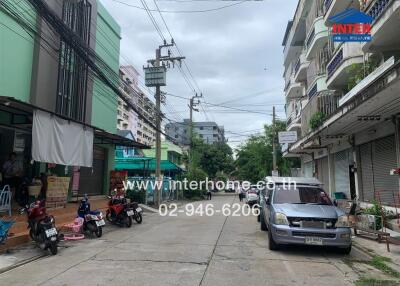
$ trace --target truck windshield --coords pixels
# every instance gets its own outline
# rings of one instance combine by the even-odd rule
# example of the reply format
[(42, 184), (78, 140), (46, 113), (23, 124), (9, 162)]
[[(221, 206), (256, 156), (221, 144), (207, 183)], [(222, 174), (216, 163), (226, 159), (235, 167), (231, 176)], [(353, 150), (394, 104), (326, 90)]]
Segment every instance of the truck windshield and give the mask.
[(294, 204), (308, 204), (329, 205), (333, 205), (329, 197), (325, 192), (325, 191), (320, 188), (310, 187), (299, 187), (295, 188), (293, 187), (289, 188), (277, 187), (274, 193), (274, 199), (273, 204), (281, 204), (285, 203)]

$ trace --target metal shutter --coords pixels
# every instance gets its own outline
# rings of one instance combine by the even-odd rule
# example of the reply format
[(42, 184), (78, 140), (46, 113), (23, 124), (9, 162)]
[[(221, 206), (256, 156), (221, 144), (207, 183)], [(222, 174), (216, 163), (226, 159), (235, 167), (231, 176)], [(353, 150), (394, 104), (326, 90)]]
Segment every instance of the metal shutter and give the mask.
[(304, 163), (303, 168), (304, 177), (308, 177), (309, 178), (313, 177), (313, 162), (307, 162), (309, 163)]
[(317, 161), (317, 176), (320, 181), (324, 184), (324, 190), (328, 191), (329, 189), (329, 174), (328, 157), (323, 157), (325, 158), (319, 159)]
[(393, 192), (398, 192), (399, 190), (398, 176), (390, 176), (390, 170), (396, 168), (396, 159), (395, 140), (394, 136), (390, 136), (374, 141), (373, 156), (373, 169), (374, 177), (375, 191), (387, 191), (381, 193), (381, 203), (394, 203)]
[(372, 144), (370, 143), (359, 146), (359, 151), (360, 163), (358, 169), (358, 173), (361, 174), (361, 190), (359, 193), (361, 200), (366, 201), (372, 201), (374, 198), (374, 179), (373, 175), (372, 154)]
[(106, 149), (94, 146), (93, 151), (93, 168), (81, 167), (80, 170), (80, 183), (79, 194), (82, 195), (86, 194), (91, 195), (101, 195), (103, 192), (104, 181), (105, 163)]
[(345, 151), (339, 152), (335, 154), (334, 159), (335, 157), (335, 192), (342, 192), (346, 194), (348, 199), (349, 197), (350, 199), (350, 188), (349, 171), (349, 167), (348, 152), (347, 150)]

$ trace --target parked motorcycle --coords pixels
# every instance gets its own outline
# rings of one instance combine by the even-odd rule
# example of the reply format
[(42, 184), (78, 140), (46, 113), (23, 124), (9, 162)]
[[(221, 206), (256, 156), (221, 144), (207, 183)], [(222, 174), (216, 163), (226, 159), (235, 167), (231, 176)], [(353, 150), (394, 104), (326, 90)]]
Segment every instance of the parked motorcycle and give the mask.
[(28, 206), (22, 209), (21, 208), (21, 213), (26, 212), (28, 217), (28, 222), (29, 234), (32, 240), (36, 242), (41, 249), (45, 250), (49, 249), (52, 255), (56, 255), (58, 251), (58, 244), (59, 240), (58, 233), (55, 227), (55, 220), (53, 216), (47, 214), (45, 206), (45, 200), (33, 202), (28, 208)]
[(132, 223), (132, 217), (139, 223), (143, 222), (142, 221), (142, 209), (135, 203), (131, 204), (127, 202), (126, 198), (122, 196), (111, 196), (108, 205), (108, 209), (106, 213), (106, 219), (112, 223), (117, 224), (122, 226), (131, 227)]
[(83, 223), (82, 228), (84, 232), (89, 232), (93, 235), (94, 233), (99, 239), (102, 235), (102, 228), (105, 224), (105, 222), (103, 218), (103, 214), (99, 211), (98, 210), (92, 211), (90, 209), (90, 203), (88, 198), (86, 194), (85, 197), (82, 199), (78, 208), (78, 217), (80, 217), (84, 219)]

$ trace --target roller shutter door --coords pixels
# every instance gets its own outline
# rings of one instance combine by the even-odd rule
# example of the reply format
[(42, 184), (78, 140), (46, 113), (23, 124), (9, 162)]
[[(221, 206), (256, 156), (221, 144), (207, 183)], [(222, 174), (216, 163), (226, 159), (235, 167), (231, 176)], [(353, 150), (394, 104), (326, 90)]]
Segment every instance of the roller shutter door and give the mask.
[(350, 190), (349, 169), (349, 163), (348, 152), (347, 150), (345, 151), (339, 152), (334, 155), (335, 163), (335, 192), (342, 192), (346, 194), (347, 198), (350, 198)]
[(324, 188), (327, 192), (329, 189), (329, 174), (328, 157), (323, 157), (325, 158), (318, 159), (317, 162), (317, 178), (324, 184)]
[(372, 144), (370, 143), (359, 146), (359, 153), (360, 161), (359, 168), (358, 172), (361, 173), (361, 186), (360, 199), (364, 201), (372, 201), (374, 198), (374, 179), (373, 175), (372, 152)]
[(86, 194), (91, 195), (100, 195), (103, 193), (105, 165), (105, 153), (106, 155), (105, 149), (100, 147), (94, 146), (93, 153), (93, 168), (81, 167), (80, 170), (80, 175), (79, 194), (82, 195)]
[(313, 162), (307, 162), (309, 163), (304, 163), (303, 168), (304, 177), (308, 177), (309, 178), (313, 177)]
[(381, 202), (388, 203), (394, 203), (393, 192), (398, 192), (399, 190), (398, 176), (390, 176), (390, 170), (396, 168), (397, 163), (396, 162), (395, 139), (394, 136), (390, 136), (374, 141), (373, 156), (373, 163), (374, 183), (376, 191), (385, 191), (381, 193)]

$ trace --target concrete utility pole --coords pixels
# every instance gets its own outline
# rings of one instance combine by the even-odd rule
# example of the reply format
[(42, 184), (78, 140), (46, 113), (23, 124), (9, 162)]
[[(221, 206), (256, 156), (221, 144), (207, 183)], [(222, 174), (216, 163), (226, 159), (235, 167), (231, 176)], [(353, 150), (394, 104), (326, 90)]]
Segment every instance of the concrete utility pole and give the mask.
[[(161, 129), (161, 85), (167, 85), (165, 84), (150, 84), (146, 86), (156, 86), (156, 92), (155, 96), (156, 100), (156, 159), (155, 178), (156, 182), (155, 187), (155, 203), (158, 207), (161, 203), (162, 196), (161, 191)], [(161, 44), (157, 50), (156, 48), (156, 58), (154, 59), (148, 60), (148, 63), (153, 65), (155, 67), (161, 67), (161, 66), (169, 68), (171, 62), (174, 68), (176, 61), (181, 65), (181, 61), (186, 57), (171, 57), (172, 52), (168, 49), (168, 55), (162, 57), (162, 49), (172, 47), (175, 45), (175, 44), (172, 38), (170, 45), (164, 40), (163, 46)], [(159, 78), (154, 79), (159, 81)]]
[(277, 171), (277, 160), (276, 155), (277, 157), (276, 150), (276, 119), (275, 106), (273, 106), (273, 120), (272, 124), (273, 134), (273, 143), (272, 141), (273, 149), (273, 171)]
[(191, 169), (192, 158), (193, 138), (193, 111), (198, 112), (200, 111), (194, 107), (201, 103), (200, 102), (198, 99), (196, 103), (195, 100), (202, 97), (202, 93), (199, 97), (197, 93), (196, 94), (196, 95), (191, 98), (190, 101), (189, 108), (190, 112), (189, 127), (189, 141), (190, 145), (189, 150), (189, 169)]

